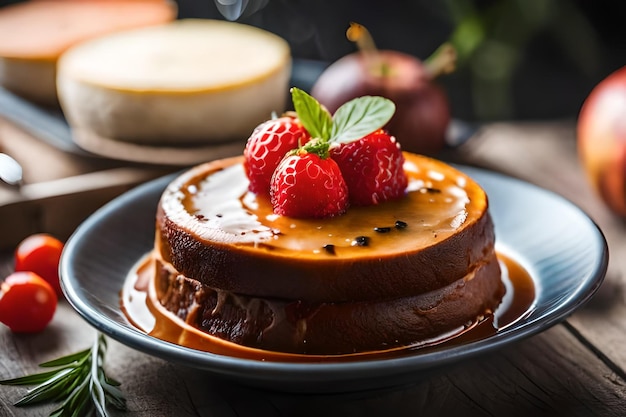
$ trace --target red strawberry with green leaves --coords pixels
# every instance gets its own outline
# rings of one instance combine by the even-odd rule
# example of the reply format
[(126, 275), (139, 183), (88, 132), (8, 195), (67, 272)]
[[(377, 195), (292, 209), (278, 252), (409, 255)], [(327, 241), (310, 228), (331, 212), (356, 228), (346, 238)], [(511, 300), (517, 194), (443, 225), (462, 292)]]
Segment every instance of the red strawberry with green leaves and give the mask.
[(268, 194), (270, 181), (274, 171), (286, 153), (306, 143), (311, 137), (297, 118), (289, 116), (284, 116), (266, 121), (257, 126), (248, 139), (244, 152), (244, 168), (249, 181), (249, 190), (258, 194)]
[(330, 152), (331, 156), (338, 164), (348, 186), (350, 205), (362, 206), (373, 205), (385, 201), (405, 196), (408, 183), (408, 179), (403, 167), (405, 159), (399, 145), (393, 136), (389, 135), (386, 131), (380, 129), (358, 140), (331, 147)]
[[(378, 132), (391, 118), (395, 110), (393, 102), (382, 97), (365, 96), (354, 99), (344, 104), (332, 115), (314, 98), (300, 89), (292, 88), (292, 98), (297, 118), (311, 138), (307, 144), (287, 153), (274, 170), (270, 182), (270, 197), (275, 213), (283, 216), (320, 218), (339, 215), (346, 211), (349, 203), (348, 193), (355, 193), (355, 200), (364, 204), (374, 204), (400, 195), (406, 187), (406, 175), (402, 168), (402, 155), (394, 140)], [(265, 189), (262, 180), (276, 163), (276, 156), (284, 151), (281, 140), (277, 140), (279, 151), (274, 151), (274, 142), (255, 131), (246, 148), (246, 171), (250, 180), (250, 190), (259, 193)], [(354, 181), (353, 190), (349, 190), (339, 165), (330, 156), (329, 150), (331, 146), (340, 148), (345, 145), (352, 156), (347, 156), (342, 161), (348, 174), (352, 177), (359, 175), (365, 176), (364, 181)], [(360, 155), (364, 157), (382, 150), (392, 158), (386, 163), (370, 163), (368, 168), (346, 162)], [(359, 195), (361, 184), (366, 184), (363, 199)]]
[(272, 177), (270, 188), (270, 196), (273, 207), (274, 213), (295, 218), (323, 218), (341, 215), (348, 209), (348, 189), (337, 163), (329, 157), (329, 142), (315, 138), (304, 146), (289, 153), (281, 160)]
[(392, 102), (381, 97), (365, 96), (350, 101), (339, 107), (332, 117), (314, 98), (301, 91), (293, 89), (292, 94), (295, 108), (299, 118), (313, 137), (319, 137), (331, 143), (331, 157), (337, 161), (348, 186), (351, 205), (371, 205), (403, 196), (409, 180), (403, 168), (404, 158), (399, 146), (394, 139), (381, 129), (393, 115), (395, 107)]

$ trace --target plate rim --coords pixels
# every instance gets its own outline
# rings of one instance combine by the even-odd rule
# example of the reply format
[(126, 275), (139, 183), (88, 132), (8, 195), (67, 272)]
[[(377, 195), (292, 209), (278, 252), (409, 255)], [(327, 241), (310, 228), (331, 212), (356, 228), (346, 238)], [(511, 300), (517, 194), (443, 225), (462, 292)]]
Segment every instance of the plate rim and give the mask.
[[(96, 211), (77, 228), (67, 241), (60, 261), (61, 283), (65, 297), (74, 310), (93, 327), (123, 344), (135, 349), (163, 359), (253, 384), (266, 383), (270, 380), (281, 389), (302, 391), (300, 384), (291, 385), (296, 381), (302, 382), (306, 379), (304, 386), (327, 380), (337, 381), (378, 378), (394, 375), (416, 374), (411, 379), (439, 368), (492, 351), (539, 333), (562, 321), (592, 298), (604, 280), (608, 266), (608, 244), (600, 226), (577, 205), (557, 193), (508, 175), (472, 166), (450, 164), (479, 182), (481, 177), (493, 178), (497, 181), (512, 182), (534, 192), (538, 192), (574, 210), (583, 220), (587, 221), (595, 237), (599, 259), (592, 272), (582, 281), (586, 284), (577, 292), (571, 295), (549, 315), (534, 317), (520, 327), (516, 324), (493, 336), (461, 345), (452, 346), (441, 350), (398, 357), (344, 362), (310, 363), (263, 361), (225, 356), (192, 349), (149, 336), (129, 324), (125, 327), (80, 298), (70, 282), (72, 256), (76, 247), (88, 234), (95, 225), (128, 204), (164, 189), (180, 172), (169, 174), (142, 184), (120, 195)], [(363, 382), (364, 387), (385, 385)]]

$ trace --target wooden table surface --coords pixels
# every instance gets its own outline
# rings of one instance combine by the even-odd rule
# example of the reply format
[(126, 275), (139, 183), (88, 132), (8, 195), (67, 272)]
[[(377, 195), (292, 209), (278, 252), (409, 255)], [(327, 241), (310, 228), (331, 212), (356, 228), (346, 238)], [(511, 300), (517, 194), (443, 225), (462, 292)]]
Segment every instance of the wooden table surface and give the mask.
[[(626, 236), (625, 223), (606, 209), (593, 192), (584, 176), (576, 155), (575, 122), (571, 120), (539, 123), (494, 123), (482, 127), (471, 140), (453, 152), (442, 155), (443, 159), (484, 167), (526, 180), (562, 195), (582, 208), (602, 229), (608, 241), (611, 254), (608, 273), (603, 284), (590, 302), (563, 322), (539, 334), (504, 348), (495, 353), (453, 366), (427, 378), (417, 378), (413, 385), (385, 390), (332, 395), (292, 394), (265, 391), (220, 380), (209, 374), (169, 363), (137, 351), (111, 340), (105, 366), (109, 374), (122, 382), (122, 388), (128, 400), (128, 411), (118, 414), (128, 416), (334, 416), (359, 415), (428, 416), (450, 415), (477, 416), (590, 416), (626, 416), (626, 305), (624, 288), (626, 284)], [(44, 332), (34, 335), (16, 335), (0, 325), (0, 379), (14, 377), (37, 371), (38, 363), (89, 347), (96, 332), (80, 318), (66, 302), (61, 302), (52, 323)], [(2, 386), (0, 390), (0, 416), (46, 416), (53, 406), (16, 408), (11, 405), (25, 392), (23, 388)], [(63, 155), (53, 149), (46, 149), (49, 169), (71, 169), (66, 174), (112, 168), (105, 164), (94, 169), (90, 162)], [(22, 138), (28, 134), (0, 119), (0, 140), (10, 141), (14, 137)], [(11, 270), (10, 238), (0, 235), (5, 250), (1, 252), (1, 275), (6, 276)], [(122, 187), (117, 187), (97, 197), (104, 200), (131, 185), (132, 181)], [(32, 231), (48, 227), (59, 223), (49, 219), (34, 226)], [(158, 172), (148, 170), (144, 177), (151, 177)], [(63, 225), (66, 229), (73, 227), (72, 222)]]

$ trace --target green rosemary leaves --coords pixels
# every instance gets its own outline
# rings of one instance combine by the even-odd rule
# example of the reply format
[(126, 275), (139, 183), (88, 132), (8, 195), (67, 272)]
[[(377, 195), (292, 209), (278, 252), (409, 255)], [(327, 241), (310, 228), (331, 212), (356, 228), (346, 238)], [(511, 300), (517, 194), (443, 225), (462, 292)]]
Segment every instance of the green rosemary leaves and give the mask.
[(103, 417), (107, 416), (107, 404), (120, 410), (126, 410), (126, 400), (119, 387), (120, 383), (106, 376), (103, 365), (107, 348), (105, 336), (99, 333), (91, 348), (41, 364), (43, 368), (57, 368), (49, 371), (1, 381), (3, 385), (25, 385), (33, 386), (26, 395), (13, 405), (18, 406), (24, 406), (42, 403), (51, 403), (62, 402), (58, 408), (51, 412), (50, 417), (80, 416), (96, 415)]

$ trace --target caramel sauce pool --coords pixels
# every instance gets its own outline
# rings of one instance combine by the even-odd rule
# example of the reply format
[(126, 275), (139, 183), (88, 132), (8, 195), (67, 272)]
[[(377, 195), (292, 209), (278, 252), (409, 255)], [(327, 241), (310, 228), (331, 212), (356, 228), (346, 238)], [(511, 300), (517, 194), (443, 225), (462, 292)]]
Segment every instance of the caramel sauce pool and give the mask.
[(498, 252), (502, 273), (502, 279), (506, 289), (506, 294), (497, 310), (492, 315), (435, 339), (423, 341), (409, 346), (395, 348), (387, 350), (338, 355), (310, 355), (275, 352), (241, 346), (207, 334), (183, 322), (150, 298), (150, 286), (154, 275), (153, 266), (148, 256), (144, 257), (129, 273), (121, 293), (121, 309), (131, 324), (147, 334), (156, 338), (183, 346), (216, 354), (234, 357), (264, 361), (287, 362), (341, 362), (398, 357), (460, 345), (487, 338), (510, 326), (532, 312), (536, 298), (536, 290), (534, 280), (526, 269), (510, 256)]

